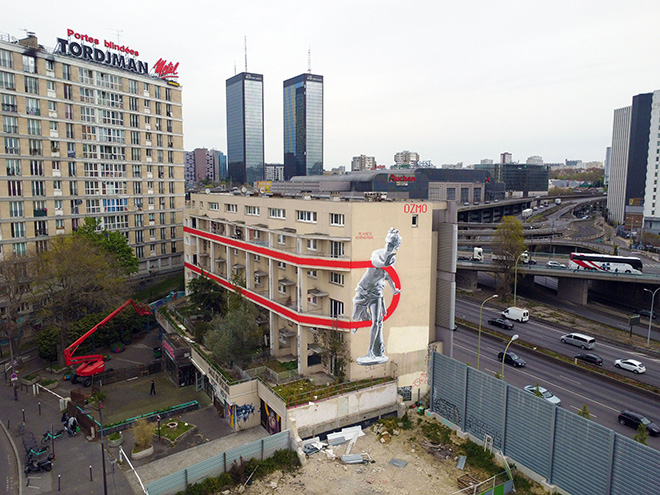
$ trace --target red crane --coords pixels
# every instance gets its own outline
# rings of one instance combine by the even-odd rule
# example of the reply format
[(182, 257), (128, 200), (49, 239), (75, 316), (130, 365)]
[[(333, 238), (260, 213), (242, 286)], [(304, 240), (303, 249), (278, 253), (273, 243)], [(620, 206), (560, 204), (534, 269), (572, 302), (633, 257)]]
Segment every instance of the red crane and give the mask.
[(92, 381), (92, 376), (104, 371), (105, 367), (104, 356), (97, 354), (93, 355), (73, 356), (77, 349), (85, 340), (99, 329), (105, 325), (130, 304), (134, 307), (139, 316), (153, 313), (148, 307), (136, 304), (133, 300), (130, 299), (123, 304), (100, 322), (80, 337), (68, 347), (64, 351), (65, 365), (67, 366), (80, 364), (71, 378), (72, 383), (76, 383), (78, 377), (84, 377), (83, 386), (90, 386)]

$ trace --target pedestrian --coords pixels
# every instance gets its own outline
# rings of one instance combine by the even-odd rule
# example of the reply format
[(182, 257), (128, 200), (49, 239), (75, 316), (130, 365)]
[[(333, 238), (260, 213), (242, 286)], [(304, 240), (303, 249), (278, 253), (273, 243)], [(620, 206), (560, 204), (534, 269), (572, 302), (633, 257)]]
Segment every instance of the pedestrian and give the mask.
[(62, 423), (64, 428), (67, 428), (67, 425), (69, 418), (67, 413), (66, 410), (62, 413), (61, 422)]
[(77, 432), (78, 423), (76, 418), (74, 417), (76, 416), (73, 416), (69, 418), (67, 425), (67, 432), (70, 436), (74, 436)]
[(156, 394), (155, 388), (155, 384), (153, 378), (151, 381), (150, 392), (150, 396)]

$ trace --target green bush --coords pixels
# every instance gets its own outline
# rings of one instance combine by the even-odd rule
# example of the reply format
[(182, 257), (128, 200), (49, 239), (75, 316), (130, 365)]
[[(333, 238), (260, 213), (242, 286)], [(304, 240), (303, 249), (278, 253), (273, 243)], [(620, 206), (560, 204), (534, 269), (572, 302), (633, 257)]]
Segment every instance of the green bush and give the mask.
[(469, 440), (458, 447), (458, 452), (466, 456), (467, 458), (467, 463), (474, 468), (480, 469), (492, 476), (502, 471), (502, 468), (496, 464), (494, 455), (472, 441)]
[(451, 443), (451, 429), (448, 427), (439, 423), (433, 422), (427, 422), (421, 426), (422, 431), (429, 440), (433, 443), (446, 445)]
[(120, 432), (114, 432), (108, 436), (108, 440), (112, 441), (116, 441), (120, 439), (121, 437), (121, 436)]

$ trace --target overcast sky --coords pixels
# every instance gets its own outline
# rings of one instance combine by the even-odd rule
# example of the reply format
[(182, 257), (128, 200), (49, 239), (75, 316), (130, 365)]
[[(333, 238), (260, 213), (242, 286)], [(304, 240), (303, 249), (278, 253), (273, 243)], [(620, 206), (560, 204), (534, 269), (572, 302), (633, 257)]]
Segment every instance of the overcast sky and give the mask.
[(311, 72), (324, 76), (324, 169), (350, 165), (351, 157), (362, 154), (374, 156), (379, 164), (390, 165), (397, 150), (417, 151), (422, 159), (438, 165), (460, 162), (471, 165), (485, 158), (497, 160), (502, 151), (512, 152), (514, 161), (524, 162), (529, 156), (540, 155), (547, 164), (572, 159), (601, 162), (611, 141), (613, 109), (630, 105), (633, 95), (660, 89), (660, 65), (657, 61), (657, 48), (660, 44), (660, 1), (557, 0), (546, 3), (534, 0), (417, 1), (280, 0), (276, 1), (156, 1), (58, 2), (34, 0), (3, 2), (0, 31), (22, 38), (27, 30), (35, 32), (41, 44), (52, 48), (69, 28), (99, 39), (117, 40), (139, 51), (139, 59), (152, 66), (160, 57), (179, 64), (179, 81), (183, 88), (184, 148), (208, 147), (226, 151), (225, 79), (245, 70), (244, 40), (246, 36), (248, 71), (264, 75), (265, 123), (265, 158), (267, 163), (283, 163), (282, 81), (308, 71), (308, 52), (311, 48)]

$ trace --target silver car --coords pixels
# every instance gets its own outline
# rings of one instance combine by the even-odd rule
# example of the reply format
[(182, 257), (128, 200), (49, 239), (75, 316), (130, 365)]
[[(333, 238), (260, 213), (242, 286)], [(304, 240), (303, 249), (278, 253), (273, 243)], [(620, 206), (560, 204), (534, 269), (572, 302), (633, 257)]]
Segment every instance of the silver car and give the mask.
[(557, 406), (561, 406), (561, 400), (556, 396), (552, 393), (543, 387), (536, 385), (528, 385), (523, 388), (527, 392), (539, 396), (546, 400), (552, 404)]

